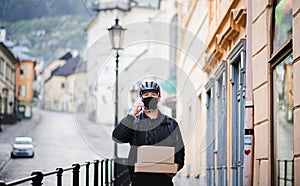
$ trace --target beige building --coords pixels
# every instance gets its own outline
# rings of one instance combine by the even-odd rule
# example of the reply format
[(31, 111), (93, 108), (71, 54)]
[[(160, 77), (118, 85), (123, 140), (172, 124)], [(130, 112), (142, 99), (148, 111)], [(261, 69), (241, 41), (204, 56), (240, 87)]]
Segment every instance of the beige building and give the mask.
[(299, 119), (300, 87), (296, 85), (299, 78), (299, 62), (300, 50), (299, 45), (300, 31), (299, 33), (300, 24), (299, 19), (300, 1), (282, 0), (280, 1), (260, 1), (252, 4), (252, 48), (253, 84), (254, 118), (253, 117), (255, 139), (253, 184), (258, 185), (284, 185), (285, 181), (289, 185), (300, 185), (300, 180), (299, 176), (300, 170), (300, 142), (298, 132), (300, 132), (299, 123)]
[(17, 60), (8, 48), (1, 42), (0, 43), (0, 94), (0, 114), (9, 115), (15, 114), (14, 113), (14, 109), (15, 99), (14, 101), (15, 95), (15, 78), (16, 74), (15, 73)]
[[(50, 78), (51, 78), (51, 75), (52, 71), (53, 71), (59, 67), (63, 66), (66, 62), (68, 59), (72, 58), (72, 54), (69, 52), (67, 52), (67, 53), (58, 59), (51, 63), (43, 69), (43, 70), (40, 74), (38, 79), (40, 79), (41, 89), (40, 93), (42, 96), (41, 95), (42, 104), (42, 108), (49, 107), (49, 103), (47, 103), (46, 104), (45, 93), (45, 87), (44, 83)], [(46, 92), (49, 92), (48, 88)], [(48, 106), (44, 106), (47, 105), (48, 104)]]
[(51, 76), (45, 81), (44, 86), (44, 108), (57, 111), (68, 112), (80, 112), (85, 111), (86, 89), (83, 87), (86, 87), (86, 63), (83, 62), (79, 56), (74, 58), (68, 58), (64, 65), (58, 67), (51, 72)]
[(182, 123), (181, 130), (183, 134), (186, 150), (186, 154), (185, 165), (182, 171), (179, 173), (181, 177), (188, 178), (190, 182), (186, 183), (181, 179), (181, 185), (186, 185), (190, 184), (195, 185), (203, 185), (205, 182), (206, 163), (205, 142), (206, 114), (206, 93), (204, 85), (207, 81), (207, 75), (202, 71), (205, 60), (205, 45), (207, 36), (208, 20), (207, 1), (195, 1), (181, 1), (178, 4), (178, 8), (179, 34), (177, 56), (177, 108), (177, 119)]
[[(193, 156), (202, 150), (202, 142), (205, 141), (205, 152), (204, 164), (200, 163), (200, 167), (205, 164), (205, 171), (194, 171), (199, 164), (185, 167), (186, 174), (191, 179), (198, 174), (205, 177), (205, 185), (300, 185), (299, 175), (300, 169), (300, 140), (297, 134), (299, 130), (298, 124), (300, 116), (299, 112), (300, 92), (296, 82), (299, 78), (300, 69), (298, 64), (300, 54), (299, 50), (300, 6), (299, 1), (283, 0), (273, 1), (217, 0), (208, 2), (207, 6), (208, 12), (208, 24), (204, 65), (203, 70), (207, 75), (208, 79), (205, 85), (206, 99), (206, 109), (199, 112), (199, 123), (206, 123), (202, 130), (195, 130), (195, 135), (204, 140), (199, 141), (198, 148), (191, 143), (186, 145), (193, 150), (190, 156), (187, 156), (187, 163), (195, 161)], [(190, 17), (203, 17), (204, 12), (194, 13), (193, 9), (197, 9), (197, 1), (188, 1), (186, 7), (181, 10), (183, 15), (191, 15)], [(184, 18), (179, 22), (183, 25), (188, 25)], [(200, 27), (203, 23), (199, 20), (195, 27)], [(183, 122), (188, 124), (188, 118), (182, 117)], [(196, 78), (194, 81), (202, 82), (203, 78)], [(203, 100), (201, 95), (199, 99), (200, 107)], [(178, 60), (178, 65), (182, 64), (185, 60)], [(185, 37), (183, 42), (189, 43)]]

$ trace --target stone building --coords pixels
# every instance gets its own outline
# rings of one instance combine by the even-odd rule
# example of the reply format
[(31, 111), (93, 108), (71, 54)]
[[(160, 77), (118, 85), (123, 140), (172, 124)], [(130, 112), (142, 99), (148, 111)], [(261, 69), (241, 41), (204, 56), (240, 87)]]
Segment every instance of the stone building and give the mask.
[[(186, 175), (191, 179), (195, 177), (204, 177), (206, 185), (282, 185), (286, 183), (290, 185), (299, 185), (300, 163), (299, 157), (300, 149), (299, 126), (300, 91), (296, 81), (300, 78), (299, 51), (300, 5), (299, 1), (283, 0), (270, 1), (232, 0), (215, 0), (207, 2), (207, 15), (208, 23), (207, 36), (205, 40), (205, 59), (196, 58), (198, 64), (204, 63), (203, 69), (207, 76), (207, 81), (204, 86), (206, 94), (206, 109), (199, 111), (197, 125), (207, 125), (199, 130), (195, 130), (194, 135), (198, 135), (199, 141), (198, 148), (191, 141), (192, 154), (205, 153), (202, 163), (205, 167), (205, 171), (197, 170), (197, 165), (188, 162), (194, 162), (193, 157), (188, 157)], [(197, 1), (187, 1), (185, 7), (178, 11), (187, 17), (202, 17), (205, 12), (197, 12)], [(189, 76), (192, 82), (202, 82), (203, 78)], [(200, 19), (198, 23), (194, 21), (194, 27), (200, 28), (203, 23)], [(189, 117), (185, 116), (181, 118), (183, 123), (189, 123)], [(183, 25), (188, 25), (189, 22), (183, 19), (179, 19)], [(180, 66), (185, 61), (179, 58), (177, 62)], [(200, 106), (203, 99), (198, 92)], [(205, 144), (204, 153), (201, 149), (203, 141)], [(189, 40), (185, 37), (183, 43)], [(178, 83), (184, 80), (179, 78)], [(195, 83), (193, 88), (197, 89)]]

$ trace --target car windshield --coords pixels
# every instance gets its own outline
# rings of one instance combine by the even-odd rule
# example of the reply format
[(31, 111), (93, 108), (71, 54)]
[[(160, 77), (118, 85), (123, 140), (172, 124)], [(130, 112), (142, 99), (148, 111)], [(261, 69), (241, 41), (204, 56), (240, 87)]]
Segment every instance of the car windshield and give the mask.
[(31, 142), (29, 141), (16, 141), (15, 144), (31, 144)]

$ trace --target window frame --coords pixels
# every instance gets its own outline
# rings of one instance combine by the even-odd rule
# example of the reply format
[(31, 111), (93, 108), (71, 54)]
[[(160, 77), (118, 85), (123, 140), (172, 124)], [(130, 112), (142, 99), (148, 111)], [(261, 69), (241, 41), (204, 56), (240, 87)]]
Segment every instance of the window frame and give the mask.
[[(231, 177), (233, 182), (238, 184), (242, 184), (243, 177), (244, 155), (244, 136), (241, 135), (246, 133), (244, 132), (245, 128), (244, 123), (245, 119), (244, 117), (245, 111), (245, 87), (242, 87), (240, 94), (240, 102), (237, 101), (236, 98), (238, 94), (234, 94), (234, 90), (241, 88), (237, 86), (245, 85), (246, 68), (246, 39), (242, 38), (233, 48), (228, 55), (228, 57), (230, 64), (230, 81), (232, 86), (231, 95), (231, 105), (232, 109), (231, 118), (232, 118), (231, 125), (231, 129), (233, 134), (240, 132), (237, 136), (232, 136), (231, 147), (232, 154), (231, 157)], [(241, 103), (241, 108), (244, 108), (240, 113), (239, 117), (235, 116), (238, 108), (236, 106)], [(236, 78), (240, 78), (238, 84), (234, 81)], [(237, 146), (237, 143), (239, 143), (240, 147)], [(236, 75), (241, 75), (237, 77)], [(239, 162), (241, 164), (238, 166)], [(234, 153), (237, 152), (238, 154)], [(235, 92), (238, 93), (238, 91)]]
[(20, 67), (20, 75), (23, 76), (26, 74), (26, 65), (21, 64)]
[(278, 65), (287, 57), (291, 54), (293, 53), (292, 44), (292, 39), (288, 39), (286, 43), (281, 47), (281, 50), (279, 50), (271, 56), (270, 60), (269, 60), (270, 78), (270, 85), (269, 87), (271, 91), (270, 100), (270, 132), (270, 144), (271, 142), (270, 149), (270, 159), (271, 185), (275, 185), (277, 182), (277, 164), (276, 160), (277, 152), (275, 155), (276, 136), (275, 132), (276, 128), (275, 123), (274, 106), (275, 106), (273, 102), (274, 98), (274, 87), (273, 82), (274, 84), (274, 79), (273, 72)]
[(292, 34), (275, 50), (274, 47), (275, 29), (275, 9), (277, 4), (276, 3), (277, 1), (281, 1), (279, 0), (274, 0), (272, 4), (271, 14), (270, 29), (270, 49), (271, 59), (278, 55), (278, 53), (281, 53), (283, 49), (284, 51), (287, 45), (289, 45), (289, 42), (291, 42), (293, 36), (292, 35)]
[[(223, 109), (223, 115), (217, 114), (217, 121), (215, 121), (215, 128), (217, 125), (217, 136), (215, 136), (217, 140), (215, 149), (217, 152), (217, 184), (219, 185), (223, 185), (223, 184), (227, 185), (227, 130), (227, 103), (225, 100), (223, 103), (221, 99), (221, 103), (219, 106), (219, 100), (218, 96), (224, 96), (224, 100), (228, 99), (227, 98), (227, 61), (223, 60), (220, 64), (218, 68), (216, 70), (214, 74), (215, 82), (215, 105), (214, 105), (216, 113), (221, 113), (220, 110), (222, 111)], [(224, 121), (221, 120), (221, 117), (224, 117)], [(221, 89), (221, 93), (219, 92), (219, 88)], [(222, 81), (221, 83), (219, 82)]]
[(207, 100), (206, 98), (207, 117), (206, 126), (207, 124), (206, 131), (206, 144), (207, 148), (206, 153), (207, 156), (206, 161), (206, 180), (208, 185), (214, 185), (215, 179), (214, 177), (215, 173), (214, 169), (215, 165), (214, 158), (214, 128), (215, 122), (213, 118), (214, 114), (215, 114), (214, 107), (214, 95), (215, 97), (214, 90), (214, 78), (210, 78), (206, 85), (205, 85)]
[(274, 98), (274, 84), (273, 86), (274, 81), (274, 77), (273, 72), (277, 66), (278, 65), (289, 55), (293, 53), (293, 40), (292, 38), (293, 34), (286, 39), (275, 51), (274, 47), (275, 27), (275, 9), (277, 4), (278, 3), (274, 1), (273, 0), (271, 12), (272, 11), (270, 24), (270, 46), (269, 50), (270, 54), (270, 58), (268, 62), (270, 71), (271, 72), (269, 77), (270, 77), (269, 89), (271, 93), (270, 98), (270, 109), (269, 107), (270, 113), (270, 125), (269, 129), (270, 137), (270, 163), (271, 181), (271, 185), (275, 185), (277, 182), (277, 163), (276, 161), (277, 153), (275, 154), (275, 144), (277, 137), (276, 139), (275, 133), (276, 128), (275, 123), (274, 106), (275, 106), (273, 102)]

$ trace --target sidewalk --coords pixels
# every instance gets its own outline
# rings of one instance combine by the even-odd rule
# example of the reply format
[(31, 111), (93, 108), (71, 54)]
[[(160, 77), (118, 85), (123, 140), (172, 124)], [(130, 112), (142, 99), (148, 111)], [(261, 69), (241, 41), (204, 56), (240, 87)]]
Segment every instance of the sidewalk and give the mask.
[(204, 178), (205, 177), (201, 176), (198, 178), (192, 177), (188, 177), (184, 176), (179, 173), (179, 174), (176, 175), (173, 180), (174, 184), (174, 186), (184, 186), (188, 185), (191, 186), (206, 185), (205, 182)]
[(0, 172), (2, 169), (9, 160), (10, 158), (10, 154), (11, 148), (12, 148), (10, 144), (4, 144), (0, 143), (0, 150), (1, 148), (0, 153)]

